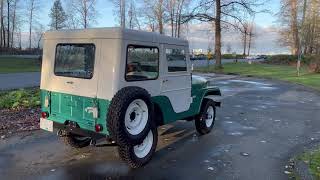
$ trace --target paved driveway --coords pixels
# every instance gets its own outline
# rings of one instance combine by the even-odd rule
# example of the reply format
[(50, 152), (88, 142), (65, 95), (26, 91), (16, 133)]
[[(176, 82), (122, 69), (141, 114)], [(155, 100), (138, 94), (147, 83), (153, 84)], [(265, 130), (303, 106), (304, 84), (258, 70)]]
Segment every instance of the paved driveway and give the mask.
[(0, 90), (5, 90), (22, 88), (39, 86), (40, 84), (40, 72), (36, 72), (32, 73), (14, 73), (4, 74), (0, 74)]
[(216, 123), (213, 132), (205, 136), (199, 136), (195, 131), (194, 123), (181, 121), (168, 125), (159, 128), (159, 141), (157, 151), (152, 161), (146, 166), (137, 170), (130, 170), (127, 165), (120, 161), (115, 147), (103, 147), (95, 148), (91, 147), (79, 150), (73, 150), (65, 145), (53, 134), (40, 131), (19, 135), (0, 141), (0, 169), (1, 179), (57, 179), (61, 180), (78, 179), (147, 179), (158, 180), (169, 179), (176, 180), (181, 179), (186, 180), (205, 179), (236, 180), (240, 179), (247, 180), (277, 180), (288, 179), (288, 176), (284, 173), (288, 160), (297, 152), (303, 149), (305, 145), (319, 142), (320, 138), (320, 102), (319, 94), (303, 87), (280, 82), (250, 78), (229, 77), (223, 76), (216, 78), (210, 74), (211, 83), (221, 87), (223, 94), (222, 107), (218, 109)]

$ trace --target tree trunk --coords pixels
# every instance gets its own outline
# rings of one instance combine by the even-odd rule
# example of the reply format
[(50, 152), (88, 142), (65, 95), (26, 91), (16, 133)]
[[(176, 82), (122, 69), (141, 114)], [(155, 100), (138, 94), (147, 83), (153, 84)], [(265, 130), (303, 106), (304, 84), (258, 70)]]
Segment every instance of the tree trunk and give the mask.
[(222, 69), (221, 56), (221, 0), (216, 0), (216, 12), (215, 29), (215, 51), (216, 63), (215, 68), (218, 69)]
[(7, 46), (9, 49), (10, 45), (10, 2), (11, 1), (7, 0)]
[(13, 15), (12, 24), (11, 40), (11, 49), (13, 47), (14, 43), (14, 35), (16, 24), (16, 12), (17, 4), (17, 0), (15, 0), (14, 3)]
[(19, 33), (19, 48), (21, 51), (22, 47), (22, 33), (20, 28)]
[(163, 24), (163, 0), (159, 0), (158, 9), (158, 18), (159, 32), (160, 34), (164, 34), (163, 27), (164, 29)]
[[(252, 39), (252, 32), (250, 32), (249, 35), (248, 47), (248, 51), (247, 55), (250, 56), (251, 47)], [(250, 29), (250, 31), (251, 31), (251, 30)]]
[(5, 33), (6, 35), (4, 25), (4, 0), (1, 0), (1, 25), (2, 29), (1, 34), (2, 32), (2, 46), (5, 47), (6, 43), (6, 38)]
[(244, 36), (243, 39), (243, 56), (246, 56), (247, 40), (247, 30), (245, 30), (243, 36)]
[(173, 4), (171, 4), (170, 17), (171, 32), (171, 36), (174, 37), (174, 9)]
[(293, 44), (292, 49), (295, 56), (299, 55), (299, 39), (298, 24), (297, 14), (298, 12), (297, 4), (297, 0), (291, 0), (290, 4), (291, 6), (291, 26), (292, 36)]
[(1, 2), (0, 7), (1, 5), (0, 9), (1, 7), (0, 14), (0, 27), (1, 25), (0, 32), (0, 47), (3, 47), (3, 27), (4, 29), (3, 22), (3, 4), (4, 0), (1, 0)]
[(33, 17), (34, 2), (34, 0), (32, 0), (31, 3), (30, 13), (29, 22), (29, 49), (33, 48), (32, 47), (32, 31)]
[(85, 0), (83, 1), (84, 5), (84, 28), (86, 29), (88, 25), (87, 24), (87, 20), (88, 16), (87, 12), (88, 14), (87, 9), (87, 3)]
[(125, 10), (126, 12), (125, 7), (125, 0), (120, 0), (120, 7), (121, 21), (121, 28), (123, 29), (127, 28), (126, 27), (125, 23), (126, 24), (125, 20), (126, 22), (125, 14)]

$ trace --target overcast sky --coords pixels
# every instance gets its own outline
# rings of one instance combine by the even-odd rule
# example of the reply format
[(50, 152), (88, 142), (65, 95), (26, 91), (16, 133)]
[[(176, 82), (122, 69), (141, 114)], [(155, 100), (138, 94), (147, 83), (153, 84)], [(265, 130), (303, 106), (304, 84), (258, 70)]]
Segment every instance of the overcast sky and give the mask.
[[(277, 30), (277, 23), (276, 25), (277, 18), (276, 13), (279, 12), (280, 6), (280, 0), (271, 0), (262, 7), (268, 9), (272, 12), (270, 13), (257, 14), (255, 18), (256, 26), (256, 36), (252, 50), (253, 54), (270, 54), (289, 53), (288, 49), (285, 47), (281, 47), (278, 42), (279, 36)], [(186, 38), (190, 41), (190, 45), (192, 49), (206, 49), (213, 46), (213, 38), (208, 31), (211, 28), (205, 23), (195, 23), (189, 26), (188, 34)], [(116, 25), (115, 18), (113, 12), (113, 6), (110, 0), (97, 0), (97, 10), (99, 13), (97, 20), (97, 22), (93, 27), (111, 27)], [(223, 30), (223, 51), (225, 51), (228, 44), (231, 46), (232, 50), (240, 54), (242, 51), (241, 43), (239, 33), (234, 32), (231, 30)], [(47, 1), (47, 0), (42, 2), (44, 3), (42, 9), (40, 22), (45, 25), (48, 25), (50, 20), (48, 15), (51, 7), (53, 3), (53, 0)]]

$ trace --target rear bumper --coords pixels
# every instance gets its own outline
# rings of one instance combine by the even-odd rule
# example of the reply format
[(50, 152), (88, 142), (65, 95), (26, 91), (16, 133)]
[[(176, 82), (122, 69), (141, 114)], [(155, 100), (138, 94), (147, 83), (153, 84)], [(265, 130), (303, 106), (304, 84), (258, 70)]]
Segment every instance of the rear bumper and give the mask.
[(106, 138), (107, 136), (103, 134), (97, 133), (96, 132), (83, 129), (80, 128), (76, 125), (78, 124), (73, 124), (71, 123), (67, 125), (55, 122), (53, 122), (53, 125), (54, 129), (61, 130), (74, 134), (86, 137), (91, 137), (93, 139), (97, 139)]

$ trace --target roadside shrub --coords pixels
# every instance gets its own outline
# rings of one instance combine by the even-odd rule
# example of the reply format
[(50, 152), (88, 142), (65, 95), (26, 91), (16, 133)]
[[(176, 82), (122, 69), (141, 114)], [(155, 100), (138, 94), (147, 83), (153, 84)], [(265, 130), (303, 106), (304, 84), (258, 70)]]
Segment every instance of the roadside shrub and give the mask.
[(269, 56), (267, 60), (266, 60), (262, 62), (268, 64), (281, 65), (291, 65), (296, 63), (298, 58), (297, 56), (291, 55), (276, 55), (272, 56)]
[(17, 90), (5, 92), (0, 92), (0, 109), (10, 109), (29, 108), (38, 107), (40, 104), (40, 90), (36, 89), (29, 89), (27, 90), (23, 89), (19, 89), (21, 90)]
[(316, 73), (320, 73), (320, 57), (316, 57), (316, 56), (312, 58), (309, 63), (309, 67), (310, 71)]
[(235, 54), (223, 54), (222, 57), (222, 59), (236, 59), (234, 58), (239, 59), (243, 59), (246, 57), (244, 55), (236, 54), (236, 56), (233, 55)]

